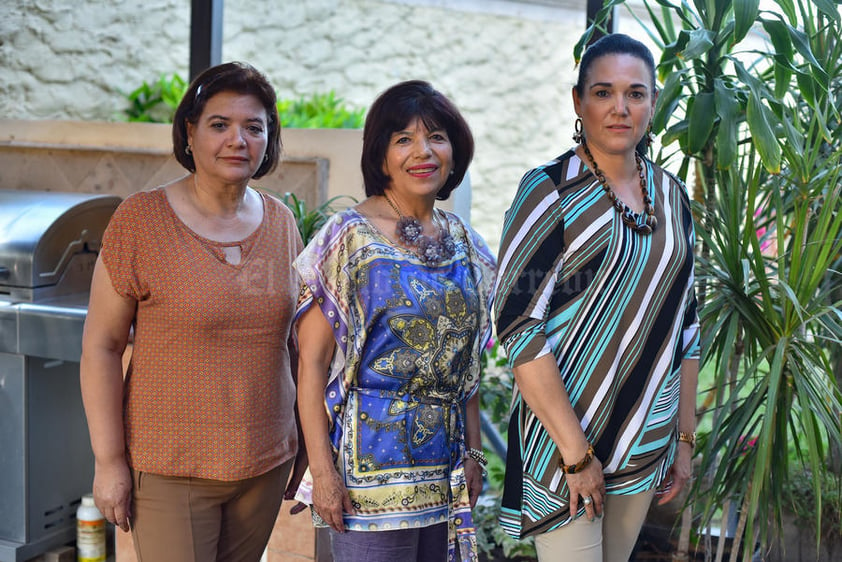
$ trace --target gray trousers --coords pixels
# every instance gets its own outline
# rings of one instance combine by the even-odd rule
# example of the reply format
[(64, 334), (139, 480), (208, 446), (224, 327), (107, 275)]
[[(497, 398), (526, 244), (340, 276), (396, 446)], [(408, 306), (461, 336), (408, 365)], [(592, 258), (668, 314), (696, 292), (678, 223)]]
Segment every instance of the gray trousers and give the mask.
[(347, 531), (340, 533), (330, 530), (332, 554), (334, 562), (429, 562), (446, 561), (448, 548), (448, 530), (447, 523), (441, 523), (429, 527), (381, 531)]

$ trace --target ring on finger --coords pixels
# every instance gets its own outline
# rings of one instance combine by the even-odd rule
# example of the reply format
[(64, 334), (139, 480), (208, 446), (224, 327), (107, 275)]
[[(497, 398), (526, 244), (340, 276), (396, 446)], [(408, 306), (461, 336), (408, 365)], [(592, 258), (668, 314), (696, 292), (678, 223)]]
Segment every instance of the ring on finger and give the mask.
[(593, 500), (591, 496), (585, 496), (583, 499), (583, 504), (586, 506), (591, 505), (593, 502)]

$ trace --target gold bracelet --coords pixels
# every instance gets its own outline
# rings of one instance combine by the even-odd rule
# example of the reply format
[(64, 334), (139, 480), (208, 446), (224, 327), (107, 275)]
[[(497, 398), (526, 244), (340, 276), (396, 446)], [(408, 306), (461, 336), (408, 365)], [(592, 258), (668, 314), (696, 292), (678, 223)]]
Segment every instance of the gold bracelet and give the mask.
[(694, 449), (696, 445), (696, 432), (687, 433), (689, 432), (684, 432), (678, 431), (678, 442), (684, 442), (690, 445)]
[(574, 474), (582, 471), (590, 464), (594, 456), (594, 451), (593, 447), (589, 442), (587, 451), (583, 459), (574, 464), (566, 465), (560, 461), (560, 469), (566, 474)]

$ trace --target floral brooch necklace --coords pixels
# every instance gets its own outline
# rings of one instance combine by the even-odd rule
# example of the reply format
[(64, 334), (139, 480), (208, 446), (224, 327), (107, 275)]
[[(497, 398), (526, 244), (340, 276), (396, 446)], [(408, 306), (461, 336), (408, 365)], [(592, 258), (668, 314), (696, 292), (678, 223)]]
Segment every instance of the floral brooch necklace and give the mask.
[(433, 212), (433, 220), (440, 232), (438, 239), (423, 234), (423, 225), (413, 216), (404, 216), (394, 202), (384, 193), (384, 197), (389, 205), (398, 216), (396, 228), (396, 233), (400, 242), (414, 251), (425, 265), (433, 266), (452, 257), (455, 253), (456, 247), (452, 237), (439, 222), (435, 210)]
[(602, 186), (617, 212), (619, 212), (623, 223), (642, 234), (651, 234), (657, 226), (657, 220), (647, 186), (646, 178), (643, 169), (641, 157), (635, 151), (635, 157), (644, 204), (644, 212), (646, 216), (644, 223), (640, 224), (636, 217), (636, 213), (617, 197), (608, 183), (604, 174), (595, 161), (584, 139), (582, 139), (581, 144), (585, 153), (589, 160), (594, 174)]

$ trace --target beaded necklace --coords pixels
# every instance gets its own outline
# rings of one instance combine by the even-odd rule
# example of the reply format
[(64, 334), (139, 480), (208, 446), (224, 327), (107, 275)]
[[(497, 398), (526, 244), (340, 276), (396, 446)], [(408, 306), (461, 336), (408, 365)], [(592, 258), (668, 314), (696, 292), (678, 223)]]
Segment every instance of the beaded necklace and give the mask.
[(436, 239), (423, 234), (423, 226), (415, 217), (404, 216), (394, 202), (384, 193), (383, 195), (387, 202), (398, 216), (396, 228), (396, 233), (400, 242), (414, 251), (425, 265), (433, 266), (452, 257), (455, 253), (455, 243), (452, 237), (439, 222), (434, 208), (433, 221), (439, 229), (440, 236)]
[(644, 224), (639, 224), (634, 211), (618, 198), (609, 185), (604, 174), (595, 161), (585, 140), (582, 139), (581, 144), (585, 153), (589, 160), (594, 174), (602, 186), (617, 212), (619, 212), (623, 223), (642, 234), (651, 234), (657, 226), (657, 221), (647, 186), (646, 178), (643, 169), (641, 157), (635, 151), (635, 158), (644, 204), (644, 212), (646, 216)]

